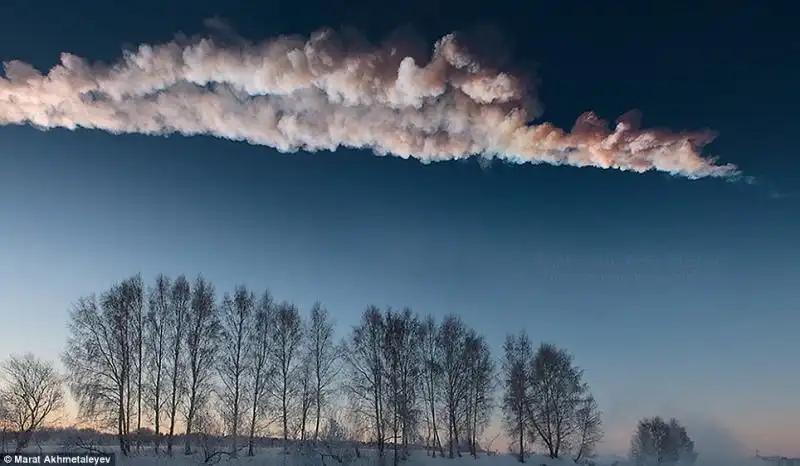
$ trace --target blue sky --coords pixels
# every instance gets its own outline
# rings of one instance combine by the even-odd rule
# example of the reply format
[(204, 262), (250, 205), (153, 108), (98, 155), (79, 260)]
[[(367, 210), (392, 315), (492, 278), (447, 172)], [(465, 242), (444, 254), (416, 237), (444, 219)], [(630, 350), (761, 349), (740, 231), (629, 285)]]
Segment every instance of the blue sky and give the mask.
[[(749, 449), (800, 455), (796, 433), (800, 431), (800, 348), (797, 279), (800, 274), (800, 198), (795, 193), (800, 165), (787, 130), (795, 107), (797, 68), (779, 68), (779, 54), (770, 42), (785, 38), (775, 24), (744, 48), (733, 33), (768, 27), (759, 11), (730, 14), (710, 26), (701, 19), (686, 18), (683, 35), (665, 40), (670, 25), (648, 22), (647, 11), (609, 18), (602, 27), (589, 19), (554, 10), (531, 12), (581, 26), (568, 33), (545, 21), (531, 32), (514, 15), (493, 17), (513, 36), (524, 59), (536, 59), (544, 82), (540, 92), (547, 120), (566, 125), (590, 108), (611, 119), (635, 106), (644, 112), (646, 124), (684, 129), (714, 127), (721, 136), (708, 150), (766, 182), (757, 186), (590, 169), (457, 162), (426, 165), (362, 151), (284, 155), (267, 148), (206, 138), (114, 136), (97, 131), (40, 131), (25, 127), (0, 127), (0, 320), (8, 330), (0, 341), (0, 354), (28, 351), (56, 360), (65, 343), (67, 311), (75, 300), (140, 271), (148, 281), (158, 273), (204, 275), (225, 292), (240, 282), (309, 308), (314, 300), (323, 300), (343, 329), (354, 323), (367, 304), (409, 306), (421, 313), (458, 313), (490, 339), (498, 353), (505, 334), (525, 328), (534, 339), (554, 342), (574, 352), (605, 413), (608, 451), (625, 452), (635, 420), (656, 414), (698, 417), (727, 429)], [(155, 17), (147, 16), (153, 2), (120, 3), (118, 15), (97, 3), (78, 0), (72, 10), (33, 8), (14, 1), (0, 7), (0, 16), (17, 18), (0, 32), (0, 60), (19, 58), (49, 69), (63, 50), (96, 59), (112, 59), (124, 44), (166, 40), (176, 31), (201, 30), (201, 19), (216, 15), (231, 19), (241, 32), (256, 38), (348, 22), (388, 33), (393, 21), (367, 22), (368, 5), (306, 17), (288, 7), (278, 15), (238, 2), (169, 4)], [(457, 20), (442, 14), (446, 7), (437, 5), (418, 20), (432, 36), (488, 16), (478, 8), (464, 8)], [(610, 49), (589, 40), (605, 28), (627, 27), (639, 38)], [(402, 9), (396, 23), (416, 16)], [(776, 188), (787, 196), (769, 196)]]

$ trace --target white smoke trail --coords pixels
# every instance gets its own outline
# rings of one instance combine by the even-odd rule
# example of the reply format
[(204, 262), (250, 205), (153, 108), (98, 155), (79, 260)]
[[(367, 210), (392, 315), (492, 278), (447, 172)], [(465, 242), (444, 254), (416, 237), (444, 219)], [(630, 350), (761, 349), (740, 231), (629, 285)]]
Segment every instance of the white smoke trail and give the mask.
[(113, 65), (92, 64), (72, 54), (62, 53), (61, 62), (45, 75), (26, 63), (15, 61), (4, 63), (5, 78), (0, 77), (0, 125), (29, 124), (41, 128), (95, 128), (115, 133), (207, 135), (272, 147), (284, 152), (330, 150), (340, 147), (369, 148), (377, 154), (416, 158), (424, 162), (467, 158), (477, 155), (509, 161), (609, 168), (639, 172), (657, 170), (691, 178), (739, 176), (738, 168), (701, 156), (700, 149), (714, 137), (706, 132), (673, 132), (658, 130), (638, 130), (638, 116), (634, 111), (621, 117), (612, 130), (592, 113), (581, 115), (570, 133), (546, 123), (531, 125), (527, 122), (541, 113), (534, 95), (520, 77), (484, 67), (457, 33), (445, 36), (436, 43), (431, 60), (412, 59), (407, 42), (395, 40), (374, 47), (325, 29), (306, 39), (285, 36), (267, 42), (224, 47), (209, 38), (189, 43), (179, 40), (155, 46), (143, 45)]

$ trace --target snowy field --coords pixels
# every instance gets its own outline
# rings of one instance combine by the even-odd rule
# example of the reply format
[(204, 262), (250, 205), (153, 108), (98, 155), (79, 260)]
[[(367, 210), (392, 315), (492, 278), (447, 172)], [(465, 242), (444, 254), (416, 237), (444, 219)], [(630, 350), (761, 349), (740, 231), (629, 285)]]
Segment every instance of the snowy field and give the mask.
[[(339, 464), (336, 460), (329, 458), (323, 459), (319, 456), (292, 454), (284, 455), (282, 449), (277, 448), (258, 452), (256, 457), (243, 457), (233, 460), (223, 459), (218, 464), (301, 466), (329, 466)], [(422, 452), (414, 452), (409, 459), (401, 463), (407, 466), (516, 466), (520, 464), (515, 456), (509, 454), (487, 455), (479, 455), (477, 459), (470, 456), (452, 459), (438, 457), (433, 458)], [(183, 464), (189, 466), (203, 463), (198, 459), (194, 460), (184, 457), (169, 458), (163, 457), (131, 457), (117, 463), (132, 466), (153, 466)], [(704, 461), (699, 458), (695, 466), (763, 466), (767, 463), (755, 459), (745, 460), (712, 460)], [(525, 464), (536, 466), (576, 466), (571, 460), (559, 459), (552, 459), (546, 456), (533, 455), (526, 458)], [(348, 464), (354, 466), (363, 466), (380, 464), (376, 456), (362, 454), (362, 458), (354, 460)], [(594, 463), (598, 466), (611, 466), (620, 459), (599, 457), (594, 459)], [(384, 460), (387, 466), (392, 464), (391, 452)], [(625, 462), (618, 462), (618, 466), (625, 466)]]
[[(329, 457), (323, 460), (320, 456), (295, 454), (284, 455), (281, 448), (259, 451), (255, 457), (243, 457), (231, 460), (226, 458), (219, 461), (217, 465), (243, 465), (310, 466), (331, 466), (341, 464)], [(479, 455), (477, 459), (469, 456), (453, 459), (427, 456), (424, 452), (414, 452), (409, 459), (400, 464), (407, 466), (516, 466), (520, 464), (516, 457), (509, 454), (487, 455)], [(128, 466), (195, 465), (203, 464), (199, 458), (194, 459), (180, 455), (173, 458), (149, 456), (131, 457), (120, 460), (116, 464)], [(757, 460), (712, 460), (704, 461), (699, 458), (695, 466), (764, 466), (768, 463)], [(525, 464), (535, 466), (576, 466), (571, 460), (559, 459), (552, 459), (546, 456), (533, 455), (526, 458)], [(369, 466), (381, 464), (375, 456), (362, 453), (362, 458), (345, 463), (352, 466)], [(611, 466), (618, 459), (597, 457), (594, 461), (597, 466)], [(385, 466), (392, 466), (391, 452), (385, 459)], [(617, 466), (627, 466), (622, 461)]]
[[(146, 451), (126, 457), (117, 454), (115, 463), (119, 466), (165, 466), (169, 465), (190, 466), (216, 465), (221, 466), (363, 466), (381, 465), (389, 466), (393, 464), (393, 451), (388, 448), (383, 463), (378, 459), (376, 450), (360, 448), (360, 458), (355, 457), (354, 448), (318, 448), (306, 447), (303, 451), (299, 451), (297, 446), (293, 446), (286, 454), (282, 447), (259, 448), (253, 458), (242, 454), (237, 458), (230, 458), (223, 454), (216, 455), (209, 462), (205, 462), (204, 453), (200, 452), (187, 456), (180, 452), (171, 457), (164, 454), (157, 455), (150, 451)], [(399, 464), (406, 466), (512, 466), (520, 465), (516, 456), (509, 454), (491, 454), (481, 453), (476, 459), (466, 454), (460, 458), (430, 457), (423, 451), (413, 451), (408, 459)], [(694, 466), (771, 466), (770, 463), (753, 458), (705, 458), (699, 457)], [(525, 465), (540, 466), (576, 466), (576, 463), (568, 459), (552, 459), (546, 456), (530, 455), (525, 458)], [(581, 465), (592, 464), (599, 466), (629, 466), (623, 457), (599, 456)], [(65, 451), (62, 446), (42, 446), (42, 451), (47, 452)], [(104, 452), (117, 452), (115, 447), (99, 447)], [(37, 448), (27, 448), (28, 452), (37, 452)], [(69, 449), (76, 452), (81, 450)]]

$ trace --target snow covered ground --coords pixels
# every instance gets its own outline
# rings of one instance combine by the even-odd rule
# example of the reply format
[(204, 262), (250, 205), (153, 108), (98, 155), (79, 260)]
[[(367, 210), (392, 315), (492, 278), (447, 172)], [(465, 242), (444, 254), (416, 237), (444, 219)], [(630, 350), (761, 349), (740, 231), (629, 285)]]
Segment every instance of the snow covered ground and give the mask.
[[(337, 466), (341, 464), (329, 456), (323, 459), (322, 455), (290, 453), (284, 456), (282, 448), (260, 450), (254, 458), (245, 456), (235, 459), (222, 458), (216, 465), (221, 466), (323, 466)], [(409, 459), (400, 464), (406, 466), (515, 466), (520, 464), (513, 455), (500, 454), (491, 456), (481, 454), (477, 459), (469, 456), (453, 459), (426, 456), (424, 452), (414, 452)], [(117, 461), (118, 466), (165, 466), (169, 465), (198, 466), (203, 464), (202, 459), (177, 455), (172, 458), (161, 456), (134, 456)], [(575, 466), (574, 462), (560, 459), (555, 460), (539, 455), (526, 457), (526, 464), (533, 466)], [(350, 466), (372, 466), (380, 464), (373, 452), (363, 452), (360, 459), (355, 458), (343, 464)], [(391, 452), (387, 452), (384, 464), (388, 466), (392, 466), (392, 459)]]
[[(353, 448), (308, 448), (299, 452), (295, 446), (287, 453), (280, 447), (258, 449), (254, 457), (249, 457), (243, 454), (239, 458), (231, 459), (223, 454), (215, 455), (213, 459), (206, 464), (203, 452), (198, 452), (191, 456), (185, 456), (182, 452), (170, 457), (163, 454), (157, 455), (150, 451), (126, 457), (117, 454), (116, 459), (117, 466), (295, 466), (376, 466), (381, 464), (374, 450), (360, 449), (361, 458), (356, 458)], [(508, 454), (480, 454), (477, 459), (467, 455), (453, 459), (438, 457), (434, 458), (427, 455), (422, 451), (414, 451), (406, 461), (400, 463), (404, 466), (516, 466), (520, 464), (515, 456)], [(699, 457), (694, 466), (772, 466), (765, 462), (754, 458), (705, 458)], [(526, 457), (525, 465), (534, 466), (577, 466), (574, 462), (568, 459), (552, 459), (546, 456), (532, 455)], [(590, 460), (597, 466), (629, 466), (625, 458), (616, 456), (599, 456)], [(383, 462), (384, 466), (392, 466), (392, 450), (387, 450), (387, 455)], [(50, 447), (44, 446), (42, 451), (49, 452), (64, 451), (63, 447)], [(101, 447), (102, 451), (115, 452), (115, 447)], [(37, 451), (28, 447), (27, 451), (32, 453)]]
[[(243, 457), (231, 460), (226, 458), (219, 461), (217, 466), (257, 466), (335, 466), (340, 464), (335, 460), (327, 457), (323, 463), (320, 456), (293, 454), (284, 455), (281, 448), (260, 450), (255, 457)], [(477, 459), (469, 456), (454, 459), (429, 457), (422, 452), (415, 452), (409, 459), (401, 464), (408, 466), (516, 466), (520, 464), (514, 456), (508, 454), (488, 455), (480, 455)], [(165, 466), (170, 465), (193, 466), (202, 464), (202, 460), (180, 455), (173, 458), (148, 456), (132, 457), (118, 461), (118, 466)], [(699, 458), (695, 466), (767, 466), (764, 462), (754, 459), (704, 460)], [(575, 466), (575, 462), (565, 459), (552, 459), (545, 456), (534, 455), (526, 458), (525, 465), (536, 466)], [(351, 466), (370, 466), (379, 464), (376, 457), (362, 453), (363, 457), (347, 464)], [(599, 466), (610, 466), (621, 459), (612, 457), (598, 457), (593, 460)], [(391, 455), (386, 458), (385, 466), (392, 466)], [(623, 462), (618, 466), (626, 466)]]
[[(241, 457), (237, 459), (221, 459), (217, 464), (218, 466), (229, 465), (254, 466), (258, 465), (293, 466), (329, 466), (340, 465), (335, 459), (328, 457), (323, 462), (322, 457), (316, 455), (284, 454), (280, 448), (259, 451), (255, 457)], [(431, 458), (422, 453), (416, 453), (408, 460), (400, 464), (407, 466), (459, 466), (467, 464), (478, 466), (514, 466), (518, 464), (512, 456), (508, 455), (487, 456), (476, 459), (469, 457), (464, 457), (453, 460), (445, 458)], [(191, 466), (203, 464), (199, 458), (194, 459), (179, 455), (174, 458), (160, 457), (130, 457), (118, 462), (118, 466), (154, 466), (179, 465)], [(352, 466), (370, 466), (379, 464), (376, 457), (372, 455), (365, 455), (359, 459), (355, 459), (345, 464)], [(533, 457), (528, 460), (529, 464), (538, 466), (542, 464), (549, 466), (568, 464), (561, 461), (547, 461), (541, 457)], [(391, 455), (384, 459), (386, 466), (392, 466)]]

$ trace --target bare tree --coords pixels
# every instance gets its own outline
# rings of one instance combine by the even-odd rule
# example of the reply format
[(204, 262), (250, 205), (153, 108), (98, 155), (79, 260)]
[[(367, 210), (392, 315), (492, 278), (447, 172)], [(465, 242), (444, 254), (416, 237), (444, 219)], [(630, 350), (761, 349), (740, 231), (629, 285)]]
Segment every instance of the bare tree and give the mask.
[(477, 459), (478, 439), (486, 426), (490, 421), (493, 405), (492, 393), (495, 387), (494, 380), (495, 366), (491, 355), (491, 351), (485, 339), (471, 330), (466, 345), (466, 357), (468, 364), (469, 384), (467, 389), (468, 397), (466, 402), (468, 442), (471, 455)]
[(385, 340), (383, 346), (386, 373), (384, 377), (387, 387), (387, 406), (391, 415), (391, 425), (394, 455), (393, 459), (395, 466), (400, 462), (399, 447), (402, 448), (404, 458), (407, 453), (410, 432), (416, 428), (417, 416), (416, 404), (417, 394), (416, 386), (422, 370), (422, 359), (420, 351), (422, 339), (421, 327), (418, 318), (412, 314), (411, 309), (406, 309), (402, 312), (395, 312), (388, 310), (385, 317)]
[(587, 395), (579, 404), (575, 413), (575, 419), (577, 434), (576, 450), (573, 458), (576, 463), (585, 458), (590, 458), (594, 456), (595, 448), (596, 444), (602, 439), (602, 425), (601, 414), (595, 398), (591, 395)]
[(400, 367), (401, 392), (400, 415), (402, 432), (401, 441), (403, 449), (404, 458), (408, 457), (410, 444), (417, 441), (417, 435), (419, 431), (422, 415), (420, 408), (420, 403), (422, 391), (419, 387), (422, 380), (424, 361), (422, 350), (422, 346), (424, 335), (419, 317), (406, 307), (402, 314), (403, 326), (404, 330), (401, 341), (402, 355)]
[(527, 372), (532, 363), (533, 357), (533, 351), (531, 343), (527, 335), (523, 332), (518, 335), (508, 335), (504, 344), (503, 379), (504, 384), (503, 407), (505, 429), (508, 433), (517, 443), (519, 463), (525, 461), (526, 444), (525, 439), (528, 428), (529, 400), (529, 383)]
[(195, 428), (199, 450), (204, 464), (213, 464), (218, 462), (224, 454), (230, 457), (230, 452), (225, 451), (223, 438), (224, 434), (224, 429), (221, 422), (215, 414), (209, 410), (207, 406), (203, 406), (199, 411), (195, 413)]
[(142, 312), (143, 298), (143, 290), (141, 278), (138, 274), (121, 282), (113, 291), (104, 297), (107, 306), (118, 309), (117, 315), (118, 319), (116, 331), (119, 332), (120, 350), (123, 356), (120, 358), (122, 377), (124, 388), (120, 395), (124, 400), (124, 416), (123, 427), (126, 440), (126, 448), (130, 453), (130, 433), (132, 421), (134, 400), (134, 386), (137, 380), (136, 338), (137, 334), (136, 327), (137, 321)]
[(327, 402), (331, 387), (341, 367), (338, 363), (340, 356), (340, 349), (333, 339), (334, 335), (334, 327), (329, 317), (327, 309), (318, 302), (312, 307), (308, 333), (308, 344), (311, 350), (312, 358), (314, 384), (313, 391), (315, 412), (314, 440), (318, 440), (323, 407)]
[(221, 342), (218, 369), (222, 384), (220, 394), (223, 411), (223, 419), (227, 425), (231, 438), (231, 456), (236, 457), (238, 453), (238, 437), (244, 411), (243, 403), (249, 360), (247, 356), (250, 352), (252, 321), (256, 299), (254, 293), (243, 286), (238, 286), (235, 291), (233, 297), (226, 294), (223, 299), (221, 310)]
[(399, 463), (398, 446), (400, 442), (401, 420), (405, 403), (401, 377), (401, 366), (404, 355), (404, 333), (408, 330), (405, 323), (400, 315), (389, 309), (385, 315), (384, 341), (382, 345), (385, 372), (384, 379), (386, 383), (386, 407), (390, 416), (389, 423), (392, 434), (391, 438), (393, 449), (393, 462), (395, 466)]
[(271, 356), (272, 348), (272, 327), (274, 320), (274, 303), (269, 293), (265, 292), (255, 311), (252, 330), (249, 335), (250, 341), (248, 355), (249, 360), (247, 367), (252, 385), (251, 389), (249, 434), (248, 443), (248, 456), (254, 456), (254, 442), (258, 420), (264, 409), (266, 401), (267, 390), (272, 380), (274, 373)]
[(276, 381), (275, 392), (280, 400), (284, 445), (287, 445), (289, 434), (289, 419), (292, 399), (291, 398), (296, 379), (295, 378), (298, 360), (298, 355), (303, 336), (302, 321), (297, 307), (291, 303), (283, 302), (277, 306), (273, 328), (273, 357), (278, 369)]
[(149, 291), (148, 311), (145, 323), (145, 352), (147, 360), (145, 381), (146, 389), (146, 400), (153, 417), (154, 429), (154, 449), (157, 454), (159, 450), (161, 438), (162, 418), (167, 402), (166, 396), (167, 390), (167, 355), (169, 351), (170, 309), (170, 279), (163, 275), (158, 275), (155, 281), (155, 286)]
[(95, 418), (107, 426), (116, 425), (118, 439), (121, 451), (125, 453), (124, 432), (122, 428), (123, 400), (118, 394), (125, 388), (121, 370), (118, 335), (114, 330), (114, 318), (112, 309), (99, 306), (95, 295), (78, 299), (70, 313), (69, 332), (66, 349), (63, 355), (63, 363), (68, 372), (68, 381), (73, 397), (78, 405), (79, 415), (84, 418)]
[(314, 370), (313, 357), (313, 353), (309, 347), (304, 347), (300, 355), (300, 361), (296, 371), (297, 375), (299, 401), (299, 412), (297, 418), (297, 423), (294, 429), (294, 437), (299, 438), (301, 442), (306, 440), (307, 426), (311, 408), (314, 402), (314, 394), (313, 390), (314, 386), (313, 375)]
[(448, 419), (448, 431), (449, 449), (448, 456), (452, 459), (456, 454), (460, 457), (459, 439), (463, 408), (467, 392), (468, 382), (468, 375), (465, 355), (466, 347), (467, 329), (461, 319), (453, 314), (445, 317), (439, 329), (438, 340), (442, 350), (442, 360), (444, 401)]
[(186, 384), (185, 372), (187, 367), (185, 350), (187, 329), (189, 325), (189, 316), (192, 299), (192, 292), (190, 284), (186, 277), (181, 274), (173, 283), (170, 291), (169, 300), (168, 326), (167, 339), (169, 352), (168, 357), (169, 397), (167, 404), (169, 412), (169, 428), (167, 438), (167, 454), (172, 454), (178, 411), (185, 398)]
[(353, 463), (358, 458), (358, 448), (353, 449), (353, 444), (357, 445), (357, 442), (353, 440), (353, 432), (349, 429), (340, 421), (334, 417), (330, 417), (324, 426), (324, 430), (320, 431), (320, 438), (321, 442), (315, 442), (314, 448), (314, 452), (319, 455), (322, 464), (326, 465), (326, 458), (332, 458), (336, 463), (345, 465)]
[(211, 390), (211, 381), (218, 345), (219, 323), (215, 301), (215, 293), (213, 285), (201, 277), (197, 277), (192, 292), (191, 303), (186, 336), (187, 365), (189, 374), (187, 407), (185, 412), (186, 432), (185, 454), (191, 454), (191, 436), (194, 419), (200, 409), (204, 408)]
[[(141, 446), (142, 414), (144, 359), (144, 333), (145, 329), (144, 286), (141, 275), (136, 275), (122, 283), (123, 302), (130, 306), (129, 312), (131, 320), (131, 345), (130, 352), (134, 373), (129, 379), (127, 399), (129, 420), (132, 412), (131, 394), (135, 391), (136, 399), (136, 448), (139, 453)], [(129, 386), (135, 384), (135, 390)]]
[(573, 364), (572, 356), (567, 352), (551, 344), (543, 343), (534, 356), (529, 374), (530, 380), (530, 420), (538, 437), (546, 447), (551, 458), (558, 458), (561, 452), (570, 448), (576, 432), (575, 413), (588, 388), (582, 381), (582, 371)]
[(13, 423), (13, 419), (10, 407), (6, 403), (4, 397), (0, 396), (0, 454), (7, 454), (7, 449), (8, 437), (13, 432), (13, 428), (11, 426)]
[(642, 419), (638, 424), (631, 442), (631, 458), (636, 466), (647, 466), (665, 464), (692, 464), (696, 461), (697, 455), (694, 450), (694, 443), (689, 436), (685, 427), (674, 418), (667, 422), (659, 417)]
[(84, 298), (78, 301), (71, 313), (69, 326), (70, 334), (63, 360), (68, 372), (69, 385), (82, 415), (87, 418), (99, 417), (110, 424), (115, 420), (121, 453), (127, 456), (130, 452), (129, 439), (131, 396), (131, 330), (132, 310), (137, 305), (130, 300), (142, 300), (132, 291), (137, 287), (138, 276), (113, 287), (103, 295), (99, 307), (95, 297)]
[(385, 452), (384, 385), (384, 369), (383, 348), (385, 328), (385, 323), (381, 312), (376, 306), (369, 306), (362, 315), (361, 322), (353, 328), (352, 332), (348, 339), (345, 353), (349, 376), (347, 385), (356, 418), (363, 414), (371, 420), (373, 432), (373, 437), (377, 445), (379, 457), (383, 457)]
[(52, 363), (37, 358), (32, 354), (13, 355), (2, 364), (2, 378), (4, 383), (0, 389), (0, 404), (5, 412), (3, 418), (8, 421), (8, 425), (4, 426), (16, 434), (16, 444), (15, 451), (19, 452), (27, 446), (36, 430), (42, 427), (47, 418), (63, 407), (64, 401), (63, 380)]
[(423, 379), (425, 410), (430, 433), (429, 438), (432, 454), (435, 458), (437, 447), (443, 457), (443, 447), (439, 435), (436, 415), (438, 410), (442, 381), (441, 348), (438, 342), (438, 328), (432, 316), (428, 316), (422, 324), (422, 329), (423, 367)]

